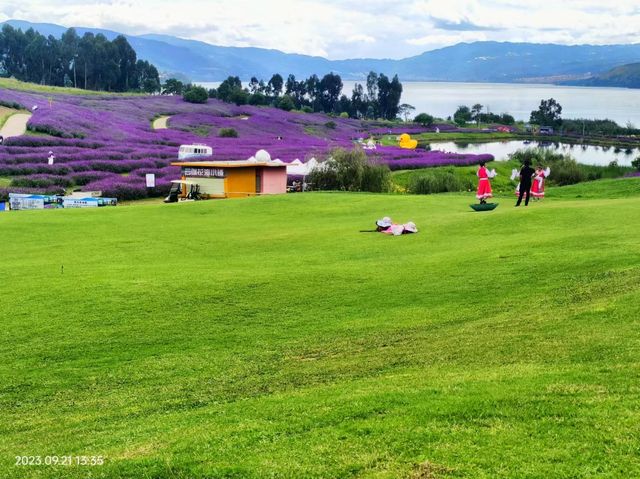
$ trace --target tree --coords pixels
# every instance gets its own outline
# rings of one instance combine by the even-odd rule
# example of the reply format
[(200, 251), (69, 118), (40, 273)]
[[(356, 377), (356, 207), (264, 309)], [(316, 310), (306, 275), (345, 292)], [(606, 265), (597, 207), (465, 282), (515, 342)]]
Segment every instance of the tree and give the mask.
[(179, 80), (175, 78), (168, 78), (162, 86), (162, 94), (167, 94), (182, 95), (184, 88), (184, 84)]
[(378, 108), (378, 112), (381, 117), (388, 120), (393, 120), (398, 116), (399, 108), (399, 104), (402, 92), (402, 86), (396, 74), (391, 82), (384, 74), (379, 74), (377, 85), (378, 95), (377, 104)]
[(378, 100), (378, 74), (372, 71), (371, 70), (367, 76), (366, 82), (367, 94), (367, 98), (369, 102), (374, 102)]
[(124, 36), (118, 36), (112, 42), (103, 35), (87, 33), (80, 39), (74, 29), (69, 29), (58, 39), (51, 35), (46, 37), (30, 28), (24, 33), (5, 24), (0, 32), (0, 75), (13, 76), (19, 80), (59, 86), (73, 86), (92, 89), (115, 91), (141, 90), (150, 92), (159, 90), (158, 70), (151, 64), (137, 60), (135, 52)]
[(277, 102), (277, 108), (287, 111), (289, 111), (295, 108), (295, 104), (292, 98), (288, 95), (283, 95)]
[(414, 118), (414, 122), (418, 123), (423, 126), (428, 127), (434, 124), (434, 118), (433, 116), (426, 113), (420, 113)]
[(248, 85), (250, 93), (254, 94), (258, 92), (259, 90), (259, 83), (258, 79), (254, 76), (252, 76)]
[(256, 92), (249, 96), (248, 101), (249, 104), (254, 105), (268, 105), (269, 103), (269, 99), (262, 93), (258, 91), (256, 91)]
[(274, 96), (278, 97), (282, 92), (283, 85), (284, 83), (283, 79), (281, 75), (276, 73), (272, 77), (269, 81), (268, 84), (270, 90)]
[(352, 105), (351, 100), (344, 94), (340, 96), (338, 103), (337, 110), (341, 116), (345, 115), (348, 117), (352, 116)]
[(415, 111), (415, 107), (409, 104), (405, 103), (404, 103), (400, 105), (399, 105), (398, 109), (399, 115), (403, 117), (405, 122), (407, 122), (408, 118), (412, 111)]
[(456, 111), (453, 116), (453, 121), (460, 126), (464, 126), (464, 125), (472, 120), (472, 115), (469, 107), (464, 105), (460, 105)]
[(221, 100), (228, 102), (232, 102), (234, 96), (238, 97), (237, 90), (242, 90), (242, 84), (240, 79), (237, 75), (236, 77), (230, 76), (222, 82), (218, 88), (217, 92), (217, 97)]
[(78, 48), (80, 39), (77, 34), (75, 29), (70, 28), (61, 36), (61, 57), (63, 66), (71, 79), (73, 77), (73, 86), (77, 88), (77, 71), (76, 66), (78, 55)]
[(138, 60), (136, 66), (138, 89), (147, 93), (153, 93), (161, 90), (158, 71), (155, 66), (144, 60)]
[(313, 111), (319, 111), (319, 90), (320, 80), (315, 73), (305, 80), (305, 90), (307, 95)]
[(113, 43), (117, 49), (118, 53), (118, 58), (119, 76), (117, 88), (121, 91), (129, 91), (134, 78), (136, 74), (136, 66), (137, 60), (136, 53), (124, 36), (120, 35), (113, 40)]
[(502, 113), (500, 116), (500, 123), (504, 124), (505, 125), (513, 125), (515, 122), (515, 118), (511, 115), (507, 113)]
[(285, 86), (285, 94), (293, 97), (296, 93), (298, 85), (297, 81), (296, 80), (295, 75), (291, 74), (289, 74), (286, 81)]
[(319, 83), (320, 103), (323, 111), (327, 113), (335, 111), (343, 85), (341, 78), (338, 74), (329, 73), (325, 75)]
[(477, 122), (475, 123), (479, 126), (480, 121), (481, 117), (481, 113), (484, 106), (478, 103), (472, 106), (471, 111), (471, 119)]
[(561, 115), (562, 111), (562, 107), (555, 99), (551, 98), (547, 100), (542, 100), (538, 109), (539, 110), (532, 111), (530, 117), (530, 123), (536, 124), (540, 126), (560, 126), (562, 123)]
[(191, 85), (190, 87), (185, 90), (183, 97), (184, 101), (191, 103), (206, 103), (208, 99), (208, 92), (204, 87)]

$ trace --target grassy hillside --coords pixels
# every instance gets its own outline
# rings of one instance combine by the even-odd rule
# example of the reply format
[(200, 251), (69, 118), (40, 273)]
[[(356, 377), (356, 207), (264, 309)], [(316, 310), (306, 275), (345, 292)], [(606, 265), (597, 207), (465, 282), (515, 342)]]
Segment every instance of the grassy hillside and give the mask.
[(604, 86), (615, 87), (636, 88), (640, 88), (640, 63), (630, 63), (624, 65), (618, 66), (596, 76), (582, 80), (573, 82), (570, 84), (575, 84), (589, 86)]
[(0, 89), (7, 89), (23, 91), (36, 93), (53, 94), (85, 95), (90, 97), (93, 96), (145, 96), (144, 94), (124, 93), (118, 93), (99, 91), (87, 90), (76, 88), (60, 87), (44, 85), (19, 81), (13, 78), (0, 78)]
[[(550, 197), (525, 209), (515, 209), (510, 194), (493, 213), (471, 212), (472, 195), (434, 195), (304, 194), (176, 205), (151, 205), (108, 209), (0, 213), (0, 229), (3, 233), (0, 353), (0, 477), (51, 478), (219, 478), (305, 477), (428, 478), (640, 477), (639, 445), (640, 253), (639, 179), (611, 182), (596, 199), (583, 199), (589, 185), (550, 190)], [(104, 455), (104, 466), (14, 466), (16, 455)], [(421, 233), (397, 238), (361, 232), (383, 215), (417, 222)]]

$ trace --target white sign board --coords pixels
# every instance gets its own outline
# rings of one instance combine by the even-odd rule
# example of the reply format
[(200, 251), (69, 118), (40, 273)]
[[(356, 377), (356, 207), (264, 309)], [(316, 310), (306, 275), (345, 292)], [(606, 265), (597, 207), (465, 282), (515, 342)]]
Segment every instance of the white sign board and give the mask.
[(155, 187), (155, 174), (151, 173), (147, 174), (146, 175), (146, 185), (148, 188), (152, 188)]
[(73, 198), (65, 197), (63, 200), (63, 208), (81, 208), (94, 207), (98, 207), (99, 205), (98, 199), (92, 198)]
[(183, 175), (187, 177), (192, 177), (215, 178), (224, 178), (224, 169), (220, 168), (206, 168), (184, 167), (183, 170)]
[(10, 194), (9, 201), (11, 210), (25, 210), (40, 209), (44, 209), (45, 202), (43, 197), (38, 197), (30, 195), (16, 194)]

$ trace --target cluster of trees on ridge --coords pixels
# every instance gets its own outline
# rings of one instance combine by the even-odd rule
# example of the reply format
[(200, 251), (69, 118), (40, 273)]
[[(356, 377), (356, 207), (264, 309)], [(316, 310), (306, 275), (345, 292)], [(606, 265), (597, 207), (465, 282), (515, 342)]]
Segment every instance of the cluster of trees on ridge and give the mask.
[(101, 90), (117, 92), (138, 91), (152, 93), (160, 90), (159, 74), (155, 66), (146, 61), (137, 59), (136, 53), (124, 36), (120, 35), (110, 42), (103, 34), (86, 33), (80, 38), (74, 29), (70, 28), (58, 39), (51, 35), (45, 37), (31, 28), (25, 32), (5, 24), (0, 32), (0, 76), (14, 77), (18, 80), (52, 86), (75, 87), (92, 90)]
[(460, 105), (452, 117), (453, 121), (460, 126), (466, 125), (467, 123), (474, 122), (477, 124), (482, 123), (497, 123), (505, 125), (513, 125), (515, 122), (515, 118), (511, 115), (507, 113), (498, 114), (482, 111), (484, 106), (478, 103), (471, 107), (464, 105)]
[(243, 88), (240, 77), (229, 77), (216, 89), (206, 90), (202, 87), (182, 84), (179, 80), (169, 78), (163, 86), (163, 93), (172, 94), (182, 94), (187, 102), (204, 102), (209, 98), (215, 98), (240, 105), (244, 104), (272, 106), (288, 111), (295, 110), (330, 113), (346, 117), (371, 119), (380, 118), (394, 121), (400, 112), (400, 100), (402, 92), (402, 86), (396, 74), (391, 80), (386, 75), (370, 72), (367, 77), (365, 86), (356, 83), (350, 98), (342, 93), (343, 83), (339, 74), (329, 73), (320, 78), (315, 74), (304, 80), (298, 81), (294, 75), (289, 75), (285, 81), (280, 74), (274, 74), (268, 82), (252, 77), (247, 87)]

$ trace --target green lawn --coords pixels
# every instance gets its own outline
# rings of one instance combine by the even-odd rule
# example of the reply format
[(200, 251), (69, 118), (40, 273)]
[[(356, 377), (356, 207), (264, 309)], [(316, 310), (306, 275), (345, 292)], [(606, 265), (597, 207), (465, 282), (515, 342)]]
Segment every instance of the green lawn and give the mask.
[[(392, 177), (393, 183), (403, 190), (409, 185), (412, 177), (417, 176), (427, 175), (440, 172), (451, 172), (463, 183), (470, 183), (477, 186), (477, 177), (478, 165), (472, 165), (468, 166), (449, 166), (428, 168), (407, 170), (399, 170), (392, 172)], [(494, 161), (487, 163), (487, 168), (496, 170), (497, 176), (490, 181), (494, 192), (507, 193), (515, 191), (516, 182), (510, 179), (513, 168), (520, 169), (521, 165), (518, 161), (512, 160), (506, 161)]]
[[(0, 302), (0, 478), (101, 478), (623, 478), (640, 477), (640, 180), (621, 180), (550, 190), (546, 200), (517, 210), (511, 195), (498, 199), (500, 206), (490, 214), (471, 211), (472, 193), (423, 196), (318, 193), (169, 205), (157, 204), (100, 209), (0, 213), (2, 298)], [(104, 466), (14, 466), (16, 455), (105, 456)], [(397, 238), (361, 232), (383, 215), (416, 222), (421, 233)]]
[(86, 90), (80, 88), (64, 87), (51, 86), (19, 81), (13, 78), (0, 78), (0, 88), (25, 91), (30, 92), (60, 94), (87, 95), (98, 95), (119, 96), (123, 95), (127, 96), (144, 95), (140, 93), (118, 93), (102, 91)]

